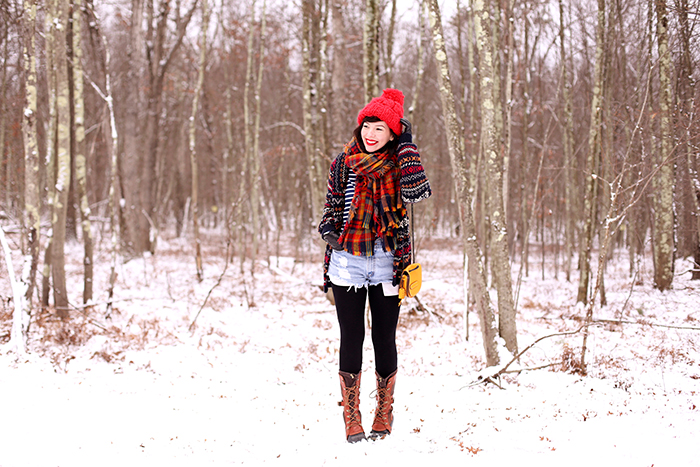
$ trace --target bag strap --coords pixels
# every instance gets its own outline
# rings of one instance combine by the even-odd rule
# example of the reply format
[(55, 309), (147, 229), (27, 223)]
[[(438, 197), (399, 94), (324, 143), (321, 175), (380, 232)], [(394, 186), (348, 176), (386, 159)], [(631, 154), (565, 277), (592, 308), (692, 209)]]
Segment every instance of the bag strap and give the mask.
[(414, 263), (414, 246), (415, 242), (414, 237), (414, 227), (413, 223), (414, 215), (414, 205), (415, 204), (411, 203), (410, 208), (409, 220), (410, 228), (410, 235), (411, 257), (411, 263)]

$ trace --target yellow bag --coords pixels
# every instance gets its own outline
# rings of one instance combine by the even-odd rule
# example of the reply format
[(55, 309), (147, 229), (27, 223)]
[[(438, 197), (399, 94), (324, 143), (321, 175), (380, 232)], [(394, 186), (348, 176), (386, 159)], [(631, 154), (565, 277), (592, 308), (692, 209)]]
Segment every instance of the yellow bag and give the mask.
[(402, 273), (399, 289), (399, 299), (401, 300), (405, 297), (415, 297), (420, 290), (422, 283), (422, 270), (419, 263), (411, 263)]

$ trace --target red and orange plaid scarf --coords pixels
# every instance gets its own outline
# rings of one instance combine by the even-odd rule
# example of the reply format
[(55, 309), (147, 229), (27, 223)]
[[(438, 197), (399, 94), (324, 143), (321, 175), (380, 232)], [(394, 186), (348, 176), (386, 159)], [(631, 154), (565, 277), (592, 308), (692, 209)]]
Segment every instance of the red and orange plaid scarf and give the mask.
[(345, 147), (345, 164), (357, 174), (355, 190), (347, 223), (340, 240), (345, 250), (355, 255), (372, 256), (375, 238), (382, 237), (386, 251), (395, 251), (397, 243), (397, 231), (401, 219), (405, 217), (405, 211), (399, 191), (400, 170), (395, 157), (383, 152), (364, 154), (354, 137)]

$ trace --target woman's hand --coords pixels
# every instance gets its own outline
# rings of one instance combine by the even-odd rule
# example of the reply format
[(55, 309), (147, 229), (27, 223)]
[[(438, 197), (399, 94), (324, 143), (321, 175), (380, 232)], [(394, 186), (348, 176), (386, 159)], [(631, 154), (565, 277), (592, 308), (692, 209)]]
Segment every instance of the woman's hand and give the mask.
[(339, 251), (344, 249), (343, 248), (338, 241), (340, 236), (338, 232), (334, 231), (328, 231), (323, 234), (322, 239), (328, 243), (332, 249)]
[(402, 125), (403, 133), (401, 134), (411, 134), (412, 126), (410, 122), (410, 121), (405, 118), (401, 118), (400, 121)]

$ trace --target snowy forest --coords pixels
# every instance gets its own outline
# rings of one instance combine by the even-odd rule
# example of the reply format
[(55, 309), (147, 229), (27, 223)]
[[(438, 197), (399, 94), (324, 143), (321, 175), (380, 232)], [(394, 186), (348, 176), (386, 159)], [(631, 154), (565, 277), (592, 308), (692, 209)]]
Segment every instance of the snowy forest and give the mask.
[[(438, 454), (447, 462), (570, 464), (696, 465), (700, 396), (700, 126), (700, 1), (685, 0), (2, 0), (0, 30), (0, 401), (14, 401), (0, 425), (0, 466), (93, 465), (106, 455), (135, 464), (207, 462), (221, 464), (306, 461), (314, 465), (345, 465), (360, 452), (380, 462)], [(399, 89), (434, 194), (411, 214), (416, 258), (424, 272), (422, 292), (402, 305), (398, 334), (400, 366), (396, 433), (383, 442), (345, 446), (337, 400), (337, 323), (332, 298), (321, 291), (324, 244), (318, 233), (330, 163), (352, 136), (359, 110), (386, 87)], [(41, 439), (51, 450), (33, 452), (28, 438)]]

